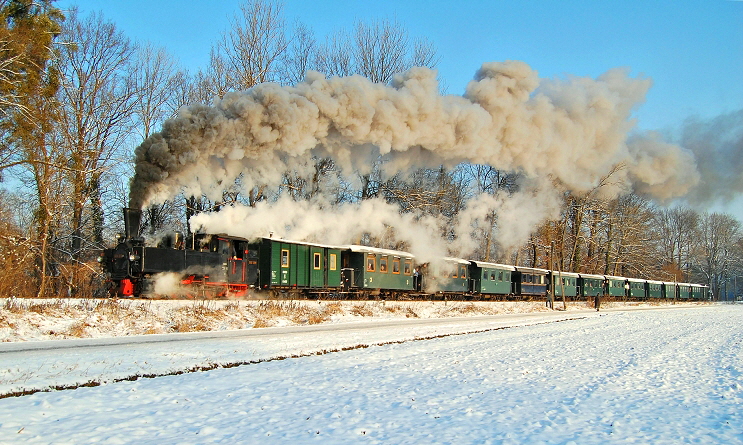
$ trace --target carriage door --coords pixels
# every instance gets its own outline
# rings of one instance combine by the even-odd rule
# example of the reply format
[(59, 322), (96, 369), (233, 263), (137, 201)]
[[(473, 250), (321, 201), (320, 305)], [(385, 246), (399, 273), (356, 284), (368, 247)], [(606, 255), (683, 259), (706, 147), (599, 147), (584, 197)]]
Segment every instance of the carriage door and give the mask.
[(325, 286), (326, 264), (325, 257), (323, 248), (312, 246), (310, 249), (310, 284), (309, 282), (310, 287), (320, 288)]

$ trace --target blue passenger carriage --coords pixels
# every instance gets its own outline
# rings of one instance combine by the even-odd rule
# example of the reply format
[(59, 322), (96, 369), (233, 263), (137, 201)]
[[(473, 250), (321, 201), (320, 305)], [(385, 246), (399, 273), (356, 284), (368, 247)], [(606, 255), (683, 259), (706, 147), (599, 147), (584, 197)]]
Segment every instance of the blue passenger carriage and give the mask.
[(514, 277), (515, 294), (525, 297), (545, 297), (547, 293), (549, 282), (549, 271), (544, 269), (521, 267), (517, 265)]

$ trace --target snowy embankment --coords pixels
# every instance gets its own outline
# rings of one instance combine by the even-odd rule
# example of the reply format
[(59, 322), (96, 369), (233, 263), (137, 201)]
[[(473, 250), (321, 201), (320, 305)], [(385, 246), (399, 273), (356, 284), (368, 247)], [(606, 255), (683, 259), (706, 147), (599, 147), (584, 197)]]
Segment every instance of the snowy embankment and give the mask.
[[(264, 350), (305, 351), (341, 343), (352, 336), (371, 345), (384, 338), (419, 336), (420, 332), (475, 331), (474, 326), (486, 327), (483, 332), (439, 337), (419, 341), (383, 342), (377, 346), (213, 370), (62, 391), (46, 392), (0, 400), (0, 443), (294, 443), (519, 444), (680, 444), (693, 443), (726, 444), (743, 442), (743, 383), (743, 341), (740, 336), (743, 314), (742, 306), (708, 306), (600, 313), (547, 313), (402, 322), (379, 322), (248, 330), (262, 335), (230, 338), (230, 332), (179, 334), (174, 337), (209, 335), (211, 339), (182, 341), (52, 350), (41, 349), (43, 343), (103, 342), (99, 339), (24, 343), (38, 349), (6, 354), (19, 366), (49, 366), (50, 361), (71, 355), (69, 362), (85, 366), (104, 358), (111, 374), (134, 358), (144, 369), (151, 364), (140, 356), (147, 349), (196, 360), (204, 350), (221, 348), (221, 357), (258, 357)], [(548, 322), (553, 316), (563, 316), (564, 322)], [(23, 342), (0, 346), (22, 348)], [(459, 325), (460, 320), (472, 320), (469, 326)], [(29, 382), (36, 372), (30, 367)], [(337, 330), (352, 325), (358, 329)], [(60, 377), (69, 370), (59, 369)]]
[[(425, 319), (540, 312), (548, 311), (544, 302), (472, 302), (452, 301), (446, 302), (386, 301), (318, 301), (296, 300), (275, 301), (235, 300), (178, 300), (20, 299), (0, 299), (0, 342), (109, 337), (203, 331), (213, 331), (359, 321), (419, 318)], [(649, 307), (649, 304), (614, 302), (606, 302), (604, 308), (626, 308)], [(570, 302), (567, 308), (572, 311), (589, 311), (593, 309), (589, 302)], [(554, 307), (562, 309), (564, 304), (557, 302)]]

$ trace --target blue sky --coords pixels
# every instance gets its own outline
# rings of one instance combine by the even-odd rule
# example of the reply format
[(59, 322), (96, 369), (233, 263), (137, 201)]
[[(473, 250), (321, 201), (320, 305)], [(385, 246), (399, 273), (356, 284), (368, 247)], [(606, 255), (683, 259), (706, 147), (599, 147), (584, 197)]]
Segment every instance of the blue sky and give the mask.
[[(460, 94), (481, 64), (489, 61), (522, 60), (538, 71), (540, 77), (597, 76), (614, 67), (628, 67), (633, 76), (649, 77), (654, 81), (645, 103), (635, 112), (639, 129), (673, 132), (689, 117), (710, 118), (743, 108), (743, 0), (634, 0), (612, 1), (593, 0), (563, 1), (534, 0), (530, 1), (468, 0), (449, 2), (430, 0), (395, 1), (321, 0), (316, 1), (284, 0), (284, 15), (289, 23), (298, 20), (313, 29), (318, 40), (337, 29), (348, 29), (355, 21), (385, 18), (395, 19), (408, 29), (411, 37), (426, 37), (434, 43), (440, 57), (439, 70), (440, 78), (450, 94)], [(191, 0), (62, 0), (56, 6), (65, 9), (76, 4), (84, 15), (97, 9), (134, 40), (145, 41), (164, 47), (188, 69), (194, 71), (207, 65), (210, 48), (228, 26), (229, 18), (238, 11), (240, 0), (195, 1)], [(743, 214), (738, 208), (722, 209)]]
[[(490, 0), (447, 2), (429, 0), (393, 1), (322, 0), (318, 1), (286, 0), (284, 13), (289, 22), (300, 20), (321, 37), (337, 29), (348, 28), (357, 20), (393, 18), (406, 27), (413, 37), (426, 37), (433, 41), (440, 55), (439, 73), (450, 94), (460, 94), (481, 64), (488, 61), (522, 60), (538, 71), (541, 77), (584, 76), (595, 77), (614, 67), (629, 67), (633, 75), (649, 77), (654, 81), (646, 102), (637, 112), (639, 126), (644, 129), (664, 129), (676, 127), (688, 116), (710, 117), (743, 108), (743, 1), (719, 0), (688, 0), (666, 1), (629, 0), (617, 1), (585, 0), (564, 2), (539, 0), (517, 2)], [(164, 47), (186, 67), (194, 70), (207, 64), (210, 47), (228, 26), (228, 18), (238, 10), (239, 0), (194, 1), (190, 0), (66, 0), (56, 2), (61, 9), (77, 4), (82, 14), (98, 9), (134, 40), (149, 41)]]

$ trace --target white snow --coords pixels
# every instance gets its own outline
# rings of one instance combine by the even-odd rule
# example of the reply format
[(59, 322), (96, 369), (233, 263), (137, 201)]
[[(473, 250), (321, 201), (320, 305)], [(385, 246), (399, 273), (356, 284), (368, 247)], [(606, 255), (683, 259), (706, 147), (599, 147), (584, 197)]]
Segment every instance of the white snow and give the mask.
[[(517, 444), (697, 444), (743, 443), (743, 366), (743, 306), (713, 305), (705, 306), (605, 312), (572, 311), (431, 320), (405, 320), (113, 338), (4, 343), (0, 347), (0, 393), (99, 380), (108, 384), (0, 399), (0, 443), (150, 443), (155, 444), (254, 443)], [(114, 382), (131, 374), (163, 373), (214, 363), (251, 362), (286, 356), (290, 358), (169, 376)], [(369, 347), (342, 350), (361, 344)]]

